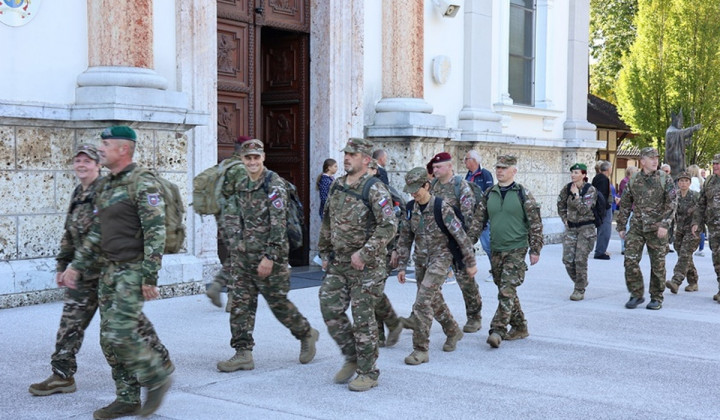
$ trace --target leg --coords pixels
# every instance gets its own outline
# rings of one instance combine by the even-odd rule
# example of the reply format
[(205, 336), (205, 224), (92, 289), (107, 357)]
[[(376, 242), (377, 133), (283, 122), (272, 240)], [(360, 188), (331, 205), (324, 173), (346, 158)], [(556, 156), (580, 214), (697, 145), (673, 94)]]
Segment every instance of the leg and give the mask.
[(523, 283), (525, 272), (527, 268), (524, 258), (527, 251), (526, 247), (506, 252), (493, 252), (493, 273), (496, 285), (498, 286), (498, 307), (491, 324), (490, 334), (498, 334), (500, 338), (504, 338), (507, 332), (507, 325), (520, 326), (526, 323), (522, 312), (519, 306), (519, 302), (516, 292), (517, 287)]
[(287, 297), (290, 287), (290, 273), (287, 267), (287, 261), (281, 260), (273, 265), (273, 269), (271, 275), (264, 279), (256, 279), (259, 291), (263, 295), (275, 317), (287, 328), (289, 329), (295, 338), (300, 339), (304, 338), (310, 331), (310, 325), (306, 318), (300, 313), (298, 309)]
[(453, 266), (455, 276), (462, 292), (466, 308), (466, 313), (468, 322), (464, 328), (464, 332), (476, 332), (480, 327), (482, 316), (481, 317), (482, 300), (477, 283), (474, 278), (469, 276), (464, 269), (461, 269), (454, 265)]
[(642, 298), (644, 294), (644, 282), (641, 270), (639, 265), (642, 255), (642, 251), (645, 244), (645, 238), (640, 230), (633, 227), (626, 234), (626, 250), (624, 258), (624, 262), (626, 286), (632, 297), (637, 298)]
[(566, 230), (563, 239), (563, 250), (562, 261), (572, 282), (575, 283), (577, 275), (575, 263), (576, 255), (576, 247), (578, 239), (579, 230), (576, 228), (566, 228)]
[(255, 283), (255, 277), (249, 272), (244, 269), (240, 269), (240, 277), (236, 280), (235, 285), (230, 294), (232, 301), (230, 317), (230, 327), (231, 335), (230, 346), (236, 350), (248, 350), (252, 351), (254, 344), (253, 334), (258, 300), (258, 289)]
[(595, 251), (595, 257), (599, 257), (605, 255), (606, 253), (610, 238), (612, 227), (612, 210), (608, 209), (603, 220), (603, 224), (597, 229), (597, 241)]
[(581, 293), (584, 293), (588, 283), (588, 261), (589, 255), (593, 248), (596, 238), (596, 230), (592, 224), (578, 229), (578, 239), (575, 248), (575, 270), (576, 274), (575, 283), (575, 289)]
[(356, 354), (355, 343), (352, 329), (352, 325), (346, 313), (350, 303), (350, 297), (348, 281), (344, 273), (347, 268), (341, 269), (338, 263), (332, 262), (328, 264), (327, 273), (323, 282), (319, 290), (319, 301), (322, 315), (330, 335), (340, 348), (341, 352), (347, 360), (356, 360)]
[(648, 232), (646, 236), (646, 242), (651, 264), (651, 268), (649, 290), (651, 299), (661, 303), (663, 302), (663, 292), (665, 288), (666, 269), (665, 268), (665, 259), (668, 247), (668, 238), (658, 238), (656, 232)]

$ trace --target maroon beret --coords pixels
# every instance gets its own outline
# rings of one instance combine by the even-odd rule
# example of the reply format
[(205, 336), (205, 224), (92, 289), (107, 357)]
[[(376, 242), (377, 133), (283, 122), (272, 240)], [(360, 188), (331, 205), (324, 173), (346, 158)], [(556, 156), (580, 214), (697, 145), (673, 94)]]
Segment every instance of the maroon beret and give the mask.
[(427, 171), (428, 174), (432, 175), (433, 173), (433, 161), (431, 160), (427, 165), (426, 167)]
[(241, 144), (245, 142), (254, 138), (247, 136), (238, 136), (236, 140), (236, 144)]
[(430, 162), (433, 163), (437, 163), (451, 161), (452, 159), (451, 155), (446, 152), (442, 152), (437, 154), (432, 158)]

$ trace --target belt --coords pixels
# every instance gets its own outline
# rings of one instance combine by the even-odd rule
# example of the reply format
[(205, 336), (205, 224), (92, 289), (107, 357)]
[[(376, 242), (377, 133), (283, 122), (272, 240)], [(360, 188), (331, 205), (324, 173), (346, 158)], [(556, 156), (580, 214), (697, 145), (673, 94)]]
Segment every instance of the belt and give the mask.
[(584, 226), (589, 225), (594, 223), (594, 220), (589, 220), (587, 221), (577, 223), (569, 222), (567, 223), (569, 228), (578, 228)]

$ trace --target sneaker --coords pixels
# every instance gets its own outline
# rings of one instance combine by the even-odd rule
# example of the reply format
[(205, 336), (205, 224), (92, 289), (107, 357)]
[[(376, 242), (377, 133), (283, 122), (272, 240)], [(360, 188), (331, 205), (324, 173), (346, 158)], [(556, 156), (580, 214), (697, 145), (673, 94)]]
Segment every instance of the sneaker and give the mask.
[(350, 361), (346, 361), (340, 370), (336, 374), (334, 378), (334, 382), (338, 384), (347, 383), (353, 376), (357, 369), (357, 363), (355, 359)]
[(390, 329), (384, 344), (388, 347), (393, 347), (398, 341), (404, 327), (404, 319), (401, 317), (399, 317), (397, 326), (393, 329)]
[(222, 287), (219, 283), (215, 282), (206, 287), (206, 296), (210, 299), (211, 303), (217, 307), (222, 307), (220, 295)]
[(596, 255), (592, 258), (599, 260), (610, 260), (610, 256), (606, 254), (602, 254), (600, 255)]
[(147, 417), (154, 413), (161, 405), (164, 398), (172, 383), (172, 379), (168, 376), (160, 383), (148, 388), (145, 404), (142, 407), (139, 413), (142, 417)]
[(139, 413), (141, 407), (140, 403), (125, 403), (116, 400), (107, 406), (97, 410), (93, 414), (93, 419), (99, 420), (108, 419), (112, 419), (135, 415)]
[(39, 383), (30, 384), (29, 391), (30, 393), (36, 396), (46, 396), (57, 393), (71, 393), (76, 391), (76, 386), (73, 376), (65, 379), (53, 373), (52, 375), (45, 380)]
[(502, 337), (499, 334), (495, 333), (491, 333), (486, 342), (493, 348), (499, 348), (500, 345), (502, 341)]
[(406, 282), (415, 283), (418, 281), (413, 277), (410, 277), (406, 276), (405, 279)]
[(235, 355), (227, 361), (222, 361), (217, 363), (217, 370), (224, 372), (233, 372), (239, 370), (250, 370), (254, 369), (254, 363), (251, 350), (237, 350)]
[(463, 328), (463, 332), (468, 333), (473, 333), (478, 331), (481, 327), (481, 318), (470, 318), (467, 322)]
[(677, 294), (679, 288), (679, 284), (677, 284), (671, 281), (666, 281), (665, 285), (673, 294)]
[(662, 308), (662, 302), (652, 299), (651, 298), (650, 304), (649, 302), (647, 306), (646, 304), (646, 309), (653, 310), (658, 310)]
[(693, 255), (697, 256), (704, 257), (705, 255), (703, 251), (698, 251)]
[(645, 301), (643, 297), (636, 298), (631, 296), (627, 303), (625, 305), (626, 308), (631, 309), (635, 309), (637, 306)]
[(487, 282), (494, 282), (494, 278), (492, 274), (493, 273), (489, 274), (487, 278), (484, 280)]
[(405, 363), (409, 365), (418, 365), (429, 362), (429, 356), (427, 351), (414, 350), (411, 354), (404, 359)]
[(526, 326), (521, 328), (516, 327), (512, 327), (508, 333), (506, 335), (504, 339), (507, 340), (515, 340), (527, 338), (529, 335), (529, 333)]
[(668, 251), (670, 253), (675, 253), (675, 250), (671, 248), (669, 248)]
[(445, 285), (452, 285), (457, 283), (455, 277), (446, 277), (444, 284)]
[(374, 387), (378, 385), (377, 379), (374, 379), (369, 376), (364, 374), (359, 374), (354, 380), (349, 383), (348, 387), (351, 391), (362, 392), (369, 390)]
[(690, 284), (683, 289), (687, 292), (693, 292), (698, 291), (698, 285), (696, 284)]
[(578, 290), (574, 290), (570, 297), (570, 300), (575, 301), (579, 301), (584, 299), (584, 292)]
[(311, 328), (309, 332), (305, 337), (301, 339), (301, 351), (299, 356), (299, 360), (301, 364), (306, 364), (313, 360), (315, 356), (316, 352), (316, 348), (315, 344), (319, 338), (319, 333), (315, 328)]
[[(441, 349), (446, 352), (453, 352), (456, 348), (457, 342), (461, 340), (464, 335), (462, 331), (458, 330), (455, 334), (447, 336), (446, 341)], [(407, 359), (406, 362), (407, 364)]]

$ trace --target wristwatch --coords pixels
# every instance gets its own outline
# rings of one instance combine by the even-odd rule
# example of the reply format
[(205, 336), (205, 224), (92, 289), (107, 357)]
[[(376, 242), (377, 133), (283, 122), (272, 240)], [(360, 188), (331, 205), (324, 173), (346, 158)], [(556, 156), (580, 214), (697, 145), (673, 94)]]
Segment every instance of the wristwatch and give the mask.
[(275, 259), (274, 257), (268, 254), (264, 254), (264, 257), (271, 261), (274, 261)]

